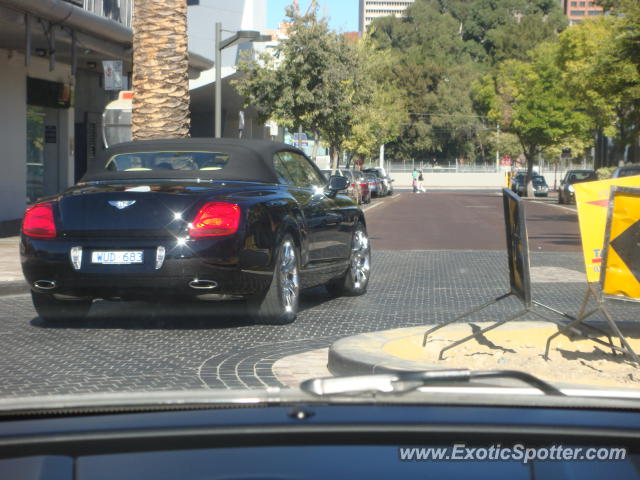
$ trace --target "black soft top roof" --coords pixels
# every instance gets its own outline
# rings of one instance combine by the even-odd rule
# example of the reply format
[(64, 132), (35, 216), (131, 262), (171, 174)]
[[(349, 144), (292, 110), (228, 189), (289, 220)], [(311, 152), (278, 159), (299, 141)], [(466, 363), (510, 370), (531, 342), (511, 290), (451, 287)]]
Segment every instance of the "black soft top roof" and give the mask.
[[(247, 181), (269, 183), (279, 183), (278, 177), (273, 166), (273, 155), (280, 151), (291, 151), (304, 155), (303, 152), (287, 144), (262, 140), (195, 138), (178, 139), (141, 140), (117, 144), (105, 150), (89, 165), (87, 172), (80, 181), (147, 179), (189, 179), (193, 178), (238, 181)], [(151, 152), (161, 152), (168, 151), (187, 152), (191, 151), (204, 152), (223, 152), (229, 154), (229, 162), (223, 169), (217, 170), (182, 171), (170, 170), (132, 171), (114, 171), (106, 170), (105, 166), (110, 158), (119, 154)]]

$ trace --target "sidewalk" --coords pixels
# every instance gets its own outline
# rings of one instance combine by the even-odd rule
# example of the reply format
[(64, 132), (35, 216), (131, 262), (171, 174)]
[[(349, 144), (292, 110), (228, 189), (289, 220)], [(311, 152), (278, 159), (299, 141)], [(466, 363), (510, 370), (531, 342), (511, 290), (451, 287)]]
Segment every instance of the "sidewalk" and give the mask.
[(6, 295), (10, 295), (29, 292), (29, 288), (24, 279), (20, 263), (19, 252), (19, 237), (15, 236), (14, 237), (0, 238), (0, 296)]

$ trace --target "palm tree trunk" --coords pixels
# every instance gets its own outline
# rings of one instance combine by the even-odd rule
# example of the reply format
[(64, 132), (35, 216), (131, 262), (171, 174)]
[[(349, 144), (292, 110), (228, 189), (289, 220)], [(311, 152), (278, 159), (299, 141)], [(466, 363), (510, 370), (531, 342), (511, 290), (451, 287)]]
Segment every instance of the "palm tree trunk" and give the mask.
[(187, 28), (187, 7), (186, 0), (135, 0), (134, 5), (133, 34), (133, 79), (132, 134), (133, 140), (188, 137), (190, 124), (189, 111)]

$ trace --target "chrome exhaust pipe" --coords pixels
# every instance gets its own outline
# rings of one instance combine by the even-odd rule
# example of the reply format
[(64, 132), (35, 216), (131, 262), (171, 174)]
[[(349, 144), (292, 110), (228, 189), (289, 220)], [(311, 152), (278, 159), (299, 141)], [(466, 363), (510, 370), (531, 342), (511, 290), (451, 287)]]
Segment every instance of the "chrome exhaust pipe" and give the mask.
[(41, 290), (51, 290), (56, 288), (56, 283), (55, 281), (45, 280), (39, 280), (34, 282), (34, 287)]
[(195, 280), (190, 281), (188, 285), (192, 288), (198, 290), (211, 290), (217, 288), (218, 286), (217, 282), (210, 280), (193, 279)]

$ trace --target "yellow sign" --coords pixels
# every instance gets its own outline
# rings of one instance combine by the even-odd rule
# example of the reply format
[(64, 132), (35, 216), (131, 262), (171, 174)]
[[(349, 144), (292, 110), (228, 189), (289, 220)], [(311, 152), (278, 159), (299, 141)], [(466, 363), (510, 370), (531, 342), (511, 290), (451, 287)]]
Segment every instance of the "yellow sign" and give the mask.
[(640, 187), (640, 176), (627, 177), (607, 180), (587, 182), (574, 184), (578, 213), (587, 280), (591, 283), (597, 283), (600, 279), (600, 270), (604, 243), (610, 192), (612, 186)]
[(511, 171), (507, 171), (506, 173), (505, 171), (505, 181), (504, 188), (510, 189), (511, 187), (512, 173)]
[(628, 298), (640, 300), (640, 189), (623, 189), (614, 192), (612, 209), (610, 215), (609, 243), (607, 247), (605, 271), (603, 281), (603, 293), (608, 295), (623, 296)]

